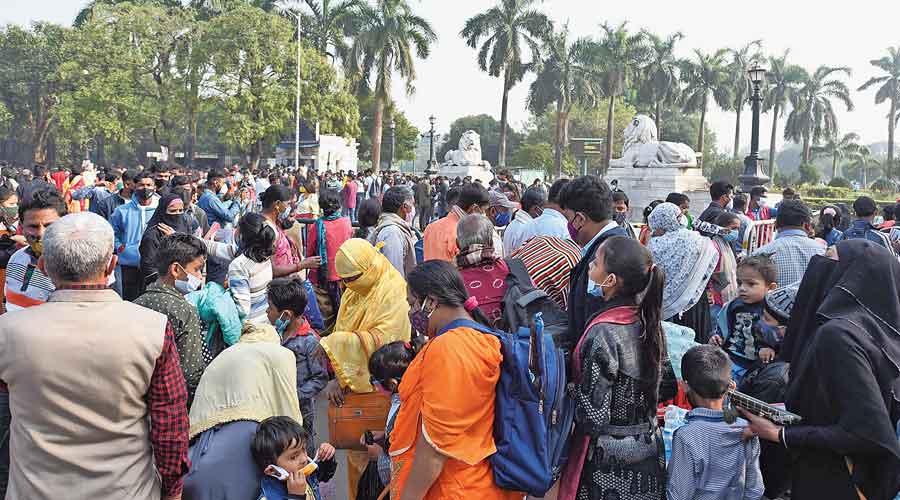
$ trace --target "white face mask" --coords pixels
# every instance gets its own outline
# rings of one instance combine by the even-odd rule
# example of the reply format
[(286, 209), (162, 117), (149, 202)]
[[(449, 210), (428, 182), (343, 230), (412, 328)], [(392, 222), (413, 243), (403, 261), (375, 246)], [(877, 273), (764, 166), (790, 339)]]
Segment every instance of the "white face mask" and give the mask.
[(188, 272), (179, 264), (179, 266), (186, 275), (187, 279), (186, 281), (182, 280), (175, 280), (175, 288), (184, 295), (199, 290), (204, 284), (204, 280)]
[(412, 225), (415, 219), (416, 211), (414, 205), (409, 212), (406, 217), (406, 222)]
[(220, 189), (218, 194), (222, 195), (226, 195), (228, 192), (228, 188), (226, 184), (225, 185), (224, 183)]

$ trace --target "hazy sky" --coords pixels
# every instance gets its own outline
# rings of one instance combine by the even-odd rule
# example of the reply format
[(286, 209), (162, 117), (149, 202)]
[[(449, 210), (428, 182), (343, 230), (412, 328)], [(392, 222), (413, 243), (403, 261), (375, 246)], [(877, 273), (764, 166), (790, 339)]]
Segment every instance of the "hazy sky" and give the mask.
[[(854, 71), (847, 81), (853, 92), (855, 111), (840, 110), (838, 122), (841, 132), (857, 131), (864, 143), (886, 141), (888, 105), (874, 106), (874, 90), (860, 93), (854, 90), (879, 71), (868, 62), (885, 55), (887, 46), (900, 46), (900, 2), (893, 0), (859, 0), (835, 7), (813, 0), (760, 0), (748, 2), (701, 0), (677, 2), (654, 0), (607, 2), (576, 0), (546, 0), (539, 6), (557, 23), (568, 22), (573, 36), (596, 35), (602, 22), (619, 23), (627, 19), (632, 29), (646, 28), (662, 35), (677, 31), (685, 33), (678, 50), (680, 56), (689, 56), (695, 47), (709, 52), (724, 47), (737, 47), (755, 39), (762, 39), (766, 54), (780, 54), (786, 49), (791, 49), (790, 60), (812, 71), (817, 65), (848, 66)], [(459, 35), (465, 19), (493, 4), (493, 0), (410, 0), (419, 13), (431, 22), (439, 37), (429, 60), (417, 62), (416, 94), (408, 97), (397, 79), (395, 96), (411, 120), (421, 129), (427, 128), (430, 113), (437, 117), (437, 129), (445, 133), (454, 119), (467, 114), (487, 113), (499, 118), (500, 110), (501, 80), (478, 71), (475, 50), (468, 48)], [(85, 0), (0, 0), (0, 23), (40, 20), (70, 23)], [(712, 108), (708, 119), (717, 136), (720, 150), (730, 151), (733, 146), (734, 116)], [(514, 127), (521, 128), (528, 117), (525, 100), (529, 78), (510, 92), (510, 120)], [(762, 115), (761, 148), (768, 148), (772, 116)], [(749, 113), (745, 113), (741, 142), (744, 148), (749, 144), (750, 124)]]

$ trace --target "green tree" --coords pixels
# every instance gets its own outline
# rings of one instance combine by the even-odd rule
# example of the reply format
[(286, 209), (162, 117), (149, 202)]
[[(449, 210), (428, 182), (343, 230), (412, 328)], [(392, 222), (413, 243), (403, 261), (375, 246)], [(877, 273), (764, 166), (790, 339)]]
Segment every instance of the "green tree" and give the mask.
[(894, 160), (894, 134), (897, 122), (900, 118), (897, 113), (900, 102), (900, 47), (888, 47), (888, 55), (881, 58), (870, 61), (871, 64), (884, 72), (881, 76), (872, 77), (857, 90), (862, 91), (880, 84), (875, 96), (875, 104), (881, 104), (889, 100), (890, 108), (888, 116), (888, 147), (886, 165), (887, 171), (886, 175), (890, 179), (892, 174), (891, 170)]
[(542, 62), (535, 80), (530, 86), (527, 101), (527, 107), (534, 115), (542, 115), (551, 104), (555, 104), (554, 164), (558, 175), (562, 175), (564, 150), (568, 147), (569, 129), (569, 114), (577, 103), (592, 108), (598, 101), (599, 92), (590, 68), (594, 45), (589, 38), (581, 38), (570, 43), (568, 26), (566, 25), (560, 30), (549, 34), (545, 42), (546, 57)]
[(640, 84), (640, 93), (642, 97), (651, 103), (654, 119), (658, 134), (662, 135), (661, 121), (662, 107), (674, 103), (679, 95), (678, 61), (674, 54), (675, 44), (685, 36), (679, 32), (670, 35), (665, 39), (647, 31), (645, 35), (649, 44), (649, 54), (647, 64), (642, 68), (643, 78)]
[(859, 136), (855, 133), (849, 133), (841, 137), (833, 134), (823, 145), (811, 147), (811, 159), (822, 158), (830, 158), (832, 161), (832, 168), (831, 179), (839, 177), (839, 163), (859, 150)]
[[(396, 103), (392, 100), (385, 104), (382, 127), (389, 129), (392, 118), (395, 124), (394, 157), (395, 162), (415, 159), (415, 153), (419, 140), (419, 131), (408, 119), (404, 113), (398, 109)], [(359, 125), (359, 130), (371, 130), (373, 125), (375, 106), (374, 97), (370, 95), (358, 97), (360, 118)], [(359, 155), (361, 159), (371, 162), (372, 152), (371, 137), (363, 133), (359, 139)], [(391, 146), (390, 136), (385, 134), (382, 144), (382, 150), (389, 150)], [(386, 157), (382, 165), (389, 165)]]
[(850, 69), (845, 67), (834, 67), (820, 66), (812, 75), (806, 74), (800, 89), (791, 95), (792, 110), (789, 115), (785, 127), (785, 139), (803, 143), (802, 163), (809, 163), (811, 159), (811, 147), (836, 134), (838, 129), (837, 120), (832, 101), (833, 98), (843, 103), (850, 112), (853, 108), (850, 91), (845, 83), (837, 79), (831, 79), (834, 74), (842, 74), (850, 75)]
[(798, 168), (801, 184), (813, 185), (818, 184), (821, 176), (819, 169), (814, 165), (807, 163), (803, 163)]
[(372, 156), (373, 168), (377, 170), (380, 165), (384, 107), (386, 102), (391, 98), (393, 75), (395, 71), (405, 80), (407, 94), (413, 94), (416, 75), (413, 53), (421, 59), (429, 57), (431, 45), (437, 38), (430, 24), (423, 18), (417, 15), (405, 0), (379, 0), (376, 6), (362, 5), (360, 9), (360, 31), (354, 39), (345, 63), (350, 74), (358, 78), (362, 85), (368, 87), (369, 77), (375, 77), (374, 87), (375, 109), (372, 133)]
[(735, 136), (733, 154), (733, 159), (739, 159), (741, 120), (742, 112), (747, 103), (752, 90), (752, 83), (749, 77), (748, 71), (762, 62), (763, 57), (759, 50), (762, 45), (761, 40), (755, 40), (738, 49), (730, 50), (732, 58), (730, 66), (732, 85), (730, 109), (735, 112)]
[(73, 25), (78, 28), (89, 22), (96, 12), (110, 6), (127, 3), (136, 4), (154, 5), (171, 9), (182, 8), (181, 0), (92, 0), (83, 8), (79, 12), (74, 20)]
[[(493, 117), (486, 114), (462, 116), (452, 122), (447, 140), (436, 153), (436, 157), (440, 162), (448, 151), (458, 148), (459, 139), (466, 130), (475, 130), (480, 136), (482, 151), (482, 157), (493, 165), (497, 165), (500, 152), (499, 146), (502, 132), (502, 125)], [(523, 141), (524, 135), (513, 129), (508, 129), (507, 134), (508, 151), (512, 155)]]
[(870, 148), (866, 146), (860, 146), (855, 150), (850, 152), (849, 157), (851, 161), (850, 166), (859, 173), (859, 178), (864, 189), (868, 187), (868, 173), (871, 168), (879, 168), (881, 164), (872, 154)]
[[(662, 114), (667, 124), (664, 131), (659, 136), (661, 141), (679, 142), (680, 143), (689, 144), (695, 141), (699, 134), (700, 115), (696, 113), (687, 114), (678, 108), (667, 109), (663, 108)], [(704, 140), (704, 151), (697, 151), (702, 153), (704, 158), (716, 158), (717, 154), (717, 137), (714, 131), (705, 123)]]
[(728, 49), (721, 49), (712, 54), (707, 54), (695, 49), (696, 61), (684, 60), (680, 63), (682, 81), (686, 84), (683, 93), (683, 107), (686, 112), (700, 112), (700, 117), (696, 150), (704, 151), (705, 124), (710, 98), (723, 109), (727, 109), (731, 100), (731, 76), (726, 59), (728, 55)]
[(608, 110), (604, 166), (607, 170), (612, 157), (614, 132), (613, 127), (613, 121), (616, 100), (636, 79), (648, 56), (648, 48), (645, 42), (645, 32), (629, 33), (626, 22), (617, 26), (613, 26), (606, 23), (602, 25), (602, 36), (597, 45), (595, 53), (595, 62), (600, 70), (600, 83), (608, 102)]
[(787, 49), (781, 57), (769, 57), (769, 69), (766, 76), (767, 80), (767, 87), (763, 105), (764, 109), (772, 111), (772, 125), (768, 160), (770, 167), (770, 177), (774, 179), (776, 172), (776, 164), (775, 160), (776, 150), (776, 142), (779, 118), (783, 115), (792, 95), (797, 91), (805, 76), (805, 72), (801, 67), (787, 63), (789, 52)]
[(306, 10), (303, 14), (301, 23), (304, 39), (310, 41), (311, 45), (323, 55), (329, 56), (333, 59), (343, 58), (349, 49), (347, 37), (355, 32), (358, 27), (361, 0), (340, 0), (336, 2), (332, 0), (305, 0)]
[[(508, 98), (510, 89), (522, 80), (526, 72), (540, 62), (541, 54), (540, 39), (552, 30), (552, 26), (546, 15), (532, 8), (537, 0), (501, 0), (499, 4), (468, 19), (460, 34), (470, 48), (477, 48), (481, 40), (485, 39), (478, 52), (478, 63), (481, 70), (487, 72), (490, 76), (503, 78), (503, 86), (501, 104), (501, 128), (498, 160), (497, 165), (501, 167), (506, 166), (508, 118)], [(522, 54), (527, 50), (530, 54), (531, 62), (522, 61)]]

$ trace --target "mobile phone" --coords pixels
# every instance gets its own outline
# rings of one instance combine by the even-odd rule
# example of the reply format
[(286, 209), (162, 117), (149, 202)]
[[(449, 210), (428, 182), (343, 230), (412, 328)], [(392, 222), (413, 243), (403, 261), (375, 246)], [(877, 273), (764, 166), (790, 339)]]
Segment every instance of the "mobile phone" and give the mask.
[(374, 440), (374, 436), (372, 432), (370, 431), (365, 431), (364, 436), (364, 441), (367, 446), (370, 446), (375, 444)]
[(283, 481), (288, 479), (290, 475), (286, 470), (274, 464), (270, 464), (264, 471), (267, 475), (274, 477), (279, 480)]

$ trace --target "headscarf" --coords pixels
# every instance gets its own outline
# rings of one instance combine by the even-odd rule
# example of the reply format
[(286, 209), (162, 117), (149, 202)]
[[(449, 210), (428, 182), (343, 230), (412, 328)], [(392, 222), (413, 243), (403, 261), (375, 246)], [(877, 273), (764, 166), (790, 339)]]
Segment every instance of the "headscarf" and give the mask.
[(718, 252), (710, 240), (693, 231), (684, 228), (679, 220), (682, 213), (679, 207), (671, 203), (662, 203), (656, 207), (650, 215), (648, 221), (651, 231), (664, 230), (665, 234), (651, 238), (648, 246), (653, 256), (654, 262), (664, 270), (666, 278), (663, 294), (663, 304), (662, 319), (669, 319), (692, 308), (703, 296), (718, 261)]
[(271, 325), (249, 323), (244, 324), (239, 342), (225, 350), (211, 362), (204, 372), (190, 410), (190, 439), (217, 425), (239, 420), (261, 421), (273, 416), (288, 416), (302, 424), (296, 387), (296, 359), (293, 353), (280, 345), (280, 337)]
[[(845, 431), (882, 449), (883, 454), (850, 456), (853, 465), (853, 480), (869, 498), (883, 498), (885, 493), (894, 495), (900, 468), (900, 450), (895, 427), (900, 415), (894, 398), (900, 393), (900, 276), (900, 262), (885, 248), (868, 240), (854, 239), (836, 244), (839, 262), (825, 263), (826, 257), (814, 257), (801, 283), (788, 332), (790, 340), (791, 379), (786, 398), (789, 407), (798, 410), (820, 408), (827, 412), (830, 405), (821, 400), (824, 392), (808, 390), (821, 384), (823, 374), (818, 372), (823, 368), (841, 372), (841, 378), (855, 383), (874, 377), (875, 384), (856, 383), (850, 390), (858, 391), (859, 397), (844, 395), (845, 400), (872, 401), (873, 397), (865, 391), (875, 391), (883, 399), (888, 419), (883, 422), (880, 409), (852, 408), (831, 411), (838, 416), (836, 423)], [(841, 359), (846, 353), (814, 346), (823, 338), (817, 336), (824, 324), (833, 324), (831, 330), (840, 329), (840, 335), (854, 339), (852, 343), (865, 350), (868, 357), (874, 352), (887, 357), (887, 362), (877, 359), (869, 359), (871, 374), (854, 372), (848, 365), (841, 365)]]
[(346, 283), (333, 333), (322, 339), (320, 345), (329, 357), (341, 386), (348, 387), (355, 393), (365, 393), (373, 391), (368, 370), (368, 358), (378, 347), (394, 341), (410, 339), (411, 327), (408, 315), (409, 307), (406, 298), (406, 282), (400, 274), (380, 252), (366, 240), (354, 238), (346, 241), (338, 250), (335, 263), (337, 274), (342, 278), (357, 278)]
[[(146, 226), (148, 230), (155, 227), (161, 223), (170, 227), (178, 233), (191, 234), (192, 232), (190, 223), (184, 214), (178, 215), (167, 214), (166, 209), (175, 200), (183, 201), (180, 194), (169, 194), (162, 196), (156, 209)], [(187, 210), (187, 205), (184, 205), (185, 211)]]

